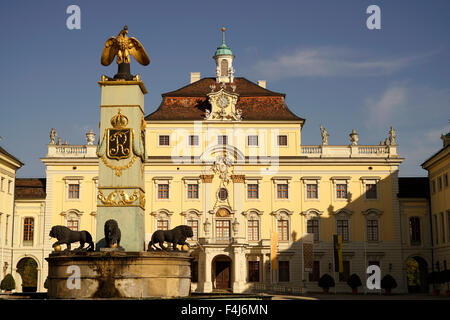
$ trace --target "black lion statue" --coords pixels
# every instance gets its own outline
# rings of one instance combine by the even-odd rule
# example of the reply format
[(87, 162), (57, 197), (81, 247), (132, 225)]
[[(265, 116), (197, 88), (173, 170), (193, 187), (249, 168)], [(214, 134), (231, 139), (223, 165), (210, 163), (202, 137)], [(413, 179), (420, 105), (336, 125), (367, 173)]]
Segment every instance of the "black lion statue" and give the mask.
[(50, 231), (49, 236), (58, 240), (51, 246), (54, 248), (62, 244), (66, 244), (67, 247), (66, 250), (71, 250), (71, 243), (80, 242), (80, 246), (76, 250), (84, 249), (85, 242), (90, 245), (85, 249), (88, 251), (94, 251), (94, 245), (91, 234), (87, 231), (74, 231), (66, 227), (61, 225), (57, 225), (52, 227)]
[(158, 230), (153, 233), (151, 240), (148, 245), (148, 251), (151, 251), (153, 249), (152, 246), (158, 250), (155, 243), (159, 243), (159, 247), (164, 250), (167, 250), (168, 248), (164, 246), (164, 242), (172, 243), (173, 247), (173, 250), (178, 251), (177, 245), (184, 245), (191, 246), (185, 240), (193, 236), (193, 231), (191, 227), (186, 225), (180, 225), (171, 230)]
[(109, 248), (113, 248), (117, 247), (120, 248), (121, 232), (118, 225), (117, 221), (113, 219), (112, 219), (105, 221), (104, 228), (105, 240), (107, 245)]

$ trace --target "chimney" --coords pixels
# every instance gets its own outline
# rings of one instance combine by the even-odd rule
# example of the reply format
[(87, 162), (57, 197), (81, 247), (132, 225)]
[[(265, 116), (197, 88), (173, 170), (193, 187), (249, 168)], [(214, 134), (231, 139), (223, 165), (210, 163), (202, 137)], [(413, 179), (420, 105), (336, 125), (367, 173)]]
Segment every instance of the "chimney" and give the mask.
[(190, 81), (191, 84), (195, 82), (200, 80), (201, 77), (201, 73), (199, 72), (191, 72)]
[(258, 85), (263, 88), (266, 88), (266, 80), (258, 80)]

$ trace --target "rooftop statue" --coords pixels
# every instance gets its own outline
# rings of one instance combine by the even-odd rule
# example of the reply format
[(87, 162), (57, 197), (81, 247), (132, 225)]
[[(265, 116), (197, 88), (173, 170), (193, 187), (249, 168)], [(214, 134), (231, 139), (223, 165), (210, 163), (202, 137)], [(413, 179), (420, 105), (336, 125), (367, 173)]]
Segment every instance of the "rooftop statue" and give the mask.
[(130, 73), (130, 54), (142, 65), (147, 65), (150, 63), (150, 59), (141, 43), (136, 38), (127, 36), (128, 32), (128, 28), (126, 24), (117, 36), (108, 38), (104, 46), (101, 58), (101, 64), (105, 66), (109, 66), (117, 55), (116, 61), (119, 67), (119, 73), (113, 78), (118, 79), (133, 80), (133, 77)]

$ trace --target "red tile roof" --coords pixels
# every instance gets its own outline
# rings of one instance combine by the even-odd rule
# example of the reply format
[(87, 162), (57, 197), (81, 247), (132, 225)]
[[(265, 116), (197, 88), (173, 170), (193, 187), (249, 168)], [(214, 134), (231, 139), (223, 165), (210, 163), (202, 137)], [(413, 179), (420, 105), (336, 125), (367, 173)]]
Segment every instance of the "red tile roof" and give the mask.
[(46, 199), (46, 178), (16, 178), (15, 185), (15, 199), (19, 200), (24, 199)]
[[(220, 85), (217, 83), (215, 78), (204, 78), (200, 80), (174, 91), (162, 94), (163, 99), (158, 109), (154, 112), (146, 116), (145, 120), (203, 120), (206, 109), (211, 109), (207, 96), (211, 91), (210, 85), (216, 85), (215, 91), (220, 90)], [(235, 78), (233, 83), (236, 87), (234, 92), (240, 95), (237, 103), (236, 108), (242, 110), (242, 120), (288, 120), (305, 121), (290, 111), (284, 101), (285, 94), (271, 91), (264, 88), (244, 78)], [(231, 85), (227, 83), (226, 90), (232, 92)]]

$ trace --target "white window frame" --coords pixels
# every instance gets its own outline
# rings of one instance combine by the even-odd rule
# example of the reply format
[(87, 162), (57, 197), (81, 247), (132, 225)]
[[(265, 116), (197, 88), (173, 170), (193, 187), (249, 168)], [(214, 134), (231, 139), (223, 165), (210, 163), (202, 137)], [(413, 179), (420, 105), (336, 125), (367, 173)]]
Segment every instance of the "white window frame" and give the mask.
[[(331, 177), (331, 179), (333, 183), (333, 195), (334, 201), (338, 202), (341, 201), (349, 201), (350, 197), (349, 198), (350, 190), (350, 182), (351, 178), (349, 177)], [(345, 198), (338, 198), (337, 195), (337, 185), (339, 184), (346, 184), (347, 192), (347, 197)]]
[[(158, 134), (158, 139), (157, 144), (158, 142), (158, 147), (170, 147), (171, 145), (171, 135), (169, 134)], [(159, 143), (161, 142), (160, 137), (163, 136), (167, 136), (169, 140), (168, 141), (168, 145), (163, 144)]]
[[(258, 147), (259, 147), (259, 135), (253, 134), (249, 134), (248, 136), (247, 134), (247, 140), (246, 138), (247, 142), (246, 140), (247, 147), (253, 148)], [(256, 137), (256, 145), (248, 143), (250, 142), (250, 137)]]
[[(185, 201), (192, 201), (199, 202), (201, 197), (201, 192), (200, 177), (183, 177), (182, 179), (184, 183), (185, 193)], [(197, 185), (198, 191), (198, 197), (196, 198), (189, 198), (189, 185)], [(170, 193), (170, 186), (169, 188), (169, 195)]]
[(201, 217), (203, 212), (196, 209), (189, 209), (189, 210), (182, 212), (181, 215), (184, 216), (184, 224), (187, 225), (189, 220), (193, 220), (197, 221), (197, 239), (188, 240), (188, 242), (190, 242), (194, 243), (199, 240), (199, 239), (201, 236), (200, 228), (201, 222)]
[[(382, 235), (381, 228), (382, 228), (381, 221), (381, 217), (383, 213), (383, 212), (375, 208), (371, 208), (362, 212), (365, 218), (365, 236), (366, 234), (365, 240), (369, 243), (378, 243), (382, 242), (381, 235)], [(368, 227), (368, 220), (376, 220), (377, 222), (377, 240), (369, 240), (368, 237), (368, 231), (367, 233)]]
[[(273, 177), (272, 179), (274, 186), (274, 200), (277, 201), (290, 201), (291, 197), (291, 192), (290, 183), (291, 177)], [(287, 193), (288, 197), (286, 198), (278, 198), (278, 185), (283, 185), (281, 184), (286, 184), (287, 186)]]
[[(244, 215), (246, 223), (246, 237), (247, 241), (251, 243), (255, 243), (261, 241), (262, 237), (261, 236), (261, 218), (263, 214), (263, 211), (261, 211), (255, 208), (252, 208), (241, 213)], [(249, 239), (248, 228), (249, 228), (248, 221), (252, 221), (250, 220), (257, 220), (258, 222), (258, 240), (251, 240)]]
[[(303, 182), (304, 197), (304, 201), (312, 201), (319, 202), (320, 200), (320, 183), (321, 177), (302, 177), (301, 179)], [(310, 185), (313, 184), (317, 185), (317, 198), (308, 198), (307, 189), (307, 185)]]
[(351, 217), (353, 213), (352, 211), (345, 209), (339, 209), (334, 213), (335, 217), (335, 230), (336, 234), (338, 234), (338, 230), (337, 221), (340, 220), (347, 220), (348, 222), (348, 240), (344, 240), (344, 237), (342, 237), (342, 241), (348, 243), (352, 242), (352, 237), (351, 233), (352, 229)]
[[(154, 177), (153, 179), (155, 186), (154, 201), (158, 201), (163, 202), (171, 201), (171, 182), (173, 178), (171, 177)], [(159, 185), (161, 185), (162, 184), (167, 184), (168, 186), (168, 197), (167, 199), (163, 198), (159, 198)]]
[[(262, 177), (248, 177), (246, 176), (244, 181), (245, 185), (245, 200), (248, 201), (255, 201), (260, 202), (261, 200), (261, 183)], [(258, 185), (258, 198), (248, 198), (248, 185), (250, 184), (254, 184)]]
[[(65, 197), (66, 201), (72, 201), (81, 202), (82, 196), (82, 189), (81, 185), (82, 183), (81, 181), (85, 178), (81, 176), (66, 176), (68, 177), (64, 177), (63, 179), (65, 183)], [(77, 198), (69, 198), (69, 185), (78, 185), (79, 191), (78, 189), (79, 197)]]
[(156, 211), (155, 211), (149, 214), (152, 215), (154, 217), (153, 222), (153, 231), (156, 231), (158, 226), (158, 220), (167, 220), (168, 222), (168, 230), (172, 229), (171, 228), (171, 217), (173, 213), (173, 212), (166, 209), (160, 209)]
[[(379, 201), (380, 199), (380, 183), (381, 177), (361, 177), (360, 180), (362, 181), (363, 191), (362, 189), (364, 196), (364, 200), (369, 201)], [(376, 186), (376, 198), (367, 198), (367, 193), (366, 186), (369, 184), (375, 184)]]
[(276, 226), (276, 231), (278, 234), (278, 221), (281, 220), (287, 220), (288, 222), (288, 240), (278, 240), (279, 243), (288, 243), (292, 242), (292, 238), (290, 232), (291, 234), (292, 228), (291, 217), (293, 213), (294, 212), (284, 208), (282, 208), (272, 212), (272, 214), (274, 218), (274, 224), (272, 225)]

